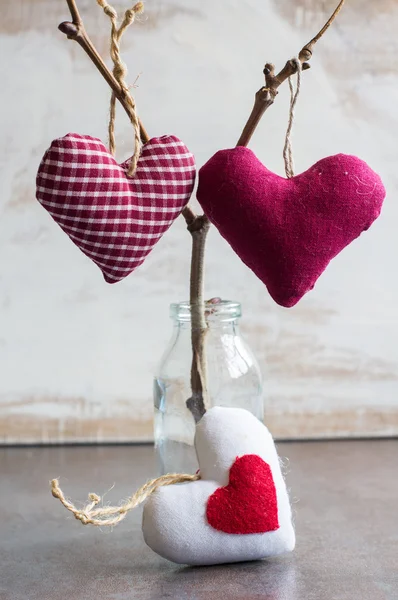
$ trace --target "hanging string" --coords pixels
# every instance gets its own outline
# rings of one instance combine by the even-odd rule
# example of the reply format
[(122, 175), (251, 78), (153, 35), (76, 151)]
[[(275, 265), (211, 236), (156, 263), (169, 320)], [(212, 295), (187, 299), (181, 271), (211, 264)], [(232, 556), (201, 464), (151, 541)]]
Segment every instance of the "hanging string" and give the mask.
[(297, 80), (296, 90), (294, 91), (292, 76), (288, 78), (290, 93), (290, 104), (288, 125), (285, 138), (285, 142), (283, 152), (283, 156), (284, 160), (286, 177), (291, 179), (294, 175), (294, 163), (291, 139), (291, 133), (294, 120), (294, 111), (300, 91), (302, 66), (300, 60), (297, 58), (293, 58), (291, 62), (295, 64), (296, 68)]
[(84, 525), (89, 524), (96, 526), (114, 526), (121, 522), (126, 516), (128, 512), (142, 503), (154, 492), (160, 487), (181, 483), (197, 481), (201, 478), (199, 474), (192, 475), (188, 474), (167, 474), (155, 479), (150, 480), (142, 486), (124, 503), (118, 506), (105, 506), (97, 507), (101, 499), (96, 493), (90, 493), (88, 497), (89, 501), (82, 509), (78, 509), (71, 501), (66, 498), (63, 492), (60, 488), (58, 479), (51, 480), (51, 490), (53, 497), (58, 498), (63, 505), (68, 510)]
[[(130, 119), (134, 129), (134, 152), (129, 167), (128, 174), (131, 178), (135, 173), (141, 149), (140, 126), (136, 110), (136, 105), (134, 100), (125, 81), (127, 69), (121, 58), (120, 51), (120, 39), (127, 28), (134, 22), (136, 15), (142, 13), (144, 9), (143, 3), (139, 2), (130, 9), (126, 11), (120, 27), (118, 27), (117, 20), (118, 16), (116, 10), (104, 0), (97, 0), (98, 5), (102, 8), (111, 21), (111, 32), (110, 53), (112, 61), (114, 65), (113, 74), (120, 86), (128, 102), (130, 109)], [(110, 103), (110, 115), (108, 128), (109, 142), (109, 149), (112, 155), (115, 155), (116, 146), (114, 128), (115, 130), (116, 100), (116, 94), (112, 92)]]

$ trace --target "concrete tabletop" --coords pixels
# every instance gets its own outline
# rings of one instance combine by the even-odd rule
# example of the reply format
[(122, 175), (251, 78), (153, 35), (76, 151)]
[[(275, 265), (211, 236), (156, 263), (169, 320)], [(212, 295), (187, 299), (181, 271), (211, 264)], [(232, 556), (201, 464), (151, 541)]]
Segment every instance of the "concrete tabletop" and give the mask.
[(291, 491), (297, 536), (297, 548), (293, 554), (267, 561), (212, 567), (191, 568), (175, 565), (157, 556), (144, 544), (140, 530), (141, 508), (135, 511), (112, 532), (79, 524), (49, 493), (49, 479), (59, 476), (64, 492), (75, 501), (84, 501), (91, 490), (101, 495), (114, 484), (105, 499), (115, 502), (125, 498), (148, 478), (157, 475), (151, 446), (48, 447), (44, 448), (0, 448), (0, 600), (144, 600), (171, 599), (254, 600), (398, 600), (398, 440), (383, 441), (312, 442), (279, 444), (280, 456), (288, 458), (288, 485)]

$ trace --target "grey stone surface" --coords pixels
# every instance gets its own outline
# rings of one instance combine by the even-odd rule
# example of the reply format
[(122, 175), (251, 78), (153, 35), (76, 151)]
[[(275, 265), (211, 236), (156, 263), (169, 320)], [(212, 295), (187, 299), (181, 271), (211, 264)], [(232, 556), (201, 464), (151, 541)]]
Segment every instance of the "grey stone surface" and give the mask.
[(152, 448), (148, 446), (21, 448), (0, 448), (0, 600), (126, 600), (189, 599), (342, 600), (398, 600), (398, 440), (385, 441), (346, 441), (279, 444), (280, 455), (287, 458), (287, 477), (293, 503), (297, 534), (297, 550), (291, 555), (273, 560), (242, 564), (195, 568), (180, 567), (158, 557), (144, 544), (140, 529), (141, 509), (137, 510), (111, 532), (82, 526), (50, 495), (48, 482), (58, 475), (65, 493), (75, 501), (84, 501), (88, 492), (104, 493), (112, 484), (116, 486), (106, 494), (106, 500), (114, 502), (126, 497), (149, 477), (156, 474)]

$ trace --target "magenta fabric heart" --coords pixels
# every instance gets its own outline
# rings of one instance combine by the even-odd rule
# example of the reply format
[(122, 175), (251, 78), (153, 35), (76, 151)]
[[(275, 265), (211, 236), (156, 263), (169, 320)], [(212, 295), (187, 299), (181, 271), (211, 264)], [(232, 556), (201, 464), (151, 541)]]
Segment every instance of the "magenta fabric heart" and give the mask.
[(156, 243), (179, 215), (189, 200), (194, 187), (196, 171), (194, 157), (180, 140), (172, 135), (154, 138), (144, 145), (138, 164), (135, 176), (131, 178), (127, 175), (129, 160), (119, 165), (99, 139), (72, 133), (54, 141), (41, 162), (37, 176), (37, 199), (79, 248), (98, 265), (108, 283), (114, 283), (121, 280), (141, 265)]
[(332, 258), (370, 226), (380, 213), (385, 194), (385, 189), (379, 176), (363, 161), (357, 157), (341, 154), (322, 159), (305, 172), (290, 179), (285, 179), (268, 170), (257, 158), (252, 151), (244, 147), (218, 151), (200, 170), (197, 197), (205, 213), (242, 260), (265, 283), (272, 298), (283, 307), (292, 307), (311, 289)]

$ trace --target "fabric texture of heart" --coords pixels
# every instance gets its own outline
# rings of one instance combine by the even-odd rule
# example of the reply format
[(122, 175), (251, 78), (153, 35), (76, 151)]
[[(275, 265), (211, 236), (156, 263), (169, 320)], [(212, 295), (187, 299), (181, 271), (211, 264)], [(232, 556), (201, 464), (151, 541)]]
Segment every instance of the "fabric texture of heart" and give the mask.
[(269, 171), (257, 158), (251, 150), (241, 147), (217, 152), (200, 170), (197, 197), (205, 213), (242, 260), (265, 283), (272, 298), (283, 307), (292, 307), (311, 289), (332, 258), (370, 226), (380, 213), (385, 194), (385, 189), (379, 176), (363, 161), (356, 157), (340, 154), (322, 159), (305, 172), (290, 179), (283, 178)]
[(179, 215), (189, 200), (194, 186), (196, 172), (194, 157), (180, 140), (172, 135), (154, 138), (144, 145), (138, 164), (135, 176), (131, 178), (127, 175), (129, 160), (119, 165), (100, 140), (87, 136), (69, 134), (54, 141), (43, 158), (37, 174), (37, 199), (79, 248), (98, 265), (108, 283), (114, 283), (120, 281), (141, 265), (156, 243)]
[[(261, 559), (292, 551), (296, 543), (289, 499), (278, 456), (272, 436), (263, 423), (246, 410), (234, 408), (214, 407), (209, 409), (196, 426), (195, 445), (201, 480), (158, 488), (145, 502), (143, 514), (143, 533), (146, 543), (157, 553), (165, 558), (180, 564), (199, 565), (208, 565)], [(231, 495), (231, 483), (234, 488)]]
[(260, 457), (255, 455), (245, 455), (236, 459), (230, 470), (228, 485), (216, 490), (208, 500), (206, 513), (209, 524), (215, 529), (232, 534), (249, 534), (264, 533), (278, 529), (279, 525), (278, 519), (277, 500), (275, 487), (270, 466)]

